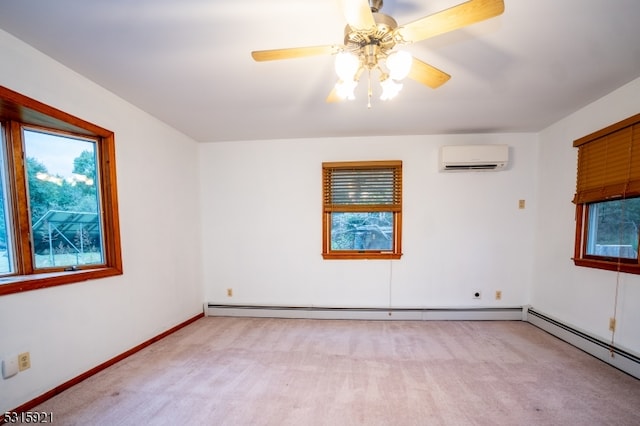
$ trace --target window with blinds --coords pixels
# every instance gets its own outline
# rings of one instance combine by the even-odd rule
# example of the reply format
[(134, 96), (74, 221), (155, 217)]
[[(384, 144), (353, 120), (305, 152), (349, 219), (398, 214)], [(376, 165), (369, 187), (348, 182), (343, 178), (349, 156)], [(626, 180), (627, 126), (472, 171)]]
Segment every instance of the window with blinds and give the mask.
[(575, 141), (573, 146), (578, 148), (577, 176), (576, 191), (573, 201), (576, 205), (576, 239), (574, 261), (577, 265), (635, 273), (640, 273), (640, 266), (638, 262), (638, 245), (640, 230), (640, 114), (639, 114)]
[(351, 259), (400, 258), (401, 254), (402, 175), (402, 161), (371, 161), (369, 162), (345, 162), (323, 163), (323, 258), (328, 259)]

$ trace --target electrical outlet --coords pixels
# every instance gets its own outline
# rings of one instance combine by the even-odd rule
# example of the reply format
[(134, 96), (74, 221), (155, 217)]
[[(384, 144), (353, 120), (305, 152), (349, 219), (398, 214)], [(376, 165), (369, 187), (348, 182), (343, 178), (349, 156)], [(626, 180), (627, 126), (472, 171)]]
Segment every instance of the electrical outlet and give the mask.
[(615, 332), (616, 326), (616, 319), (614, 318), (610, 318), (609, 321), (609, 330), (613, 332)]
[(479, 290), (475, 290), (477, 291), (474, 291), (473, 295), (473, 299), (481, 299), (481, 292)]
[(524, 199), (520, 199), (518, 203), (519, 210), (520, 209), (525, 209), (525, 201)]
[(228, 288), (227, 291), (227, 295), (228, 297), (232, 297), (233, 295), (233, 290), (232, 288)]
[(30, 354), (29, 352), (25, 352), (18, 355), (19, 371), (23, 371), (28, 369), (31, 367), (30, 358)]
[(501, 300), (502, 296), (502, 292), (501, 290), (497, 290), (495, 293), (495, 299), (497, 300)]

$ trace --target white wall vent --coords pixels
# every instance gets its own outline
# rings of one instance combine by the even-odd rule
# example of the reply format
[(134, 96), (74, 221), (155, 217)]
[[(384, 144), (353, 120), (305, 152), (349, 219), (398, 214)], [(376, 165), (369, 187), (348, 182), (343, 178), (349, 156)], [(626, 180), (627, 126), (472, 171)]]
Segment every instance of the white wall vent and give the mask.
[(440, 171), (453, 171), (486, 170), (502, 170), (507, 167), (509, 156), (509, 149), (507, 144), (493, 144), (491, 145), (449, 145), (440, 147), (440, 160), (439, 167)]

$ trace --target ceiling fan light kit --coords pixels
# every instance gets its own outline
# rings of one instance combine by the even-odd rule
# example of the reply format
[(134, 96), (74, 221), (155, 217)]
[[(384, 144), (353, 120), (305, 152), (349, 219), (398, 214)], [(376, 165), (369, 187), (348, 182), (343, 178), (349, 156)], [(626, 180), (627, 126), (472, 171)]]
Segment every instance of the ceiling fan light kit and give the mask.
[(395, 51), (388, 55), (386, 61), (386, 65), (389, 70), (389, 74), (392, 79), (397, 80), (401, 80), (408, 76), (411, 69), (412, 63), (412, 57), (410, 53), (406, 51)]
[(368, 106), (371, 107), (372, 87), (372, 73), (377, 73), (382, 92), (380, 98), (384, 100), (392, 99), (399, 93), (403, 86), (400, 81), (407, 77), (432, 88), (437, 88), (450, 79), (450, 75), (412, 56), (409, 52), (393, 49), (398, 45), (413, 43), (475, 23), (501, 14), (504, 10), (504, 0), (471, 0), (401, 26), (390, 16), (379, 12), (383, 5), (383, 0), (340, 0), (342, 10), (347, 22), (344, 34), (344, 45), (333, 45), (254, 51), (251, 56), (257, 61), (265, 61), (295, 58), (314, 55), (329, 54), (336, 55), (335, 66), (338, 81), (326, 101), (331, 102), (344, 99), (351, 100), (355, 99), (355, 91), (362, 73), (366, 71), (368, 78)]
[(335, 67), (336, 73), (341, 80), (346, 81), (350, 80), (354, 80), (357, 72), (360, 67), (360, 63), (358, 57), (350, 53), (344, 51), (337, 53), (335, 61)]

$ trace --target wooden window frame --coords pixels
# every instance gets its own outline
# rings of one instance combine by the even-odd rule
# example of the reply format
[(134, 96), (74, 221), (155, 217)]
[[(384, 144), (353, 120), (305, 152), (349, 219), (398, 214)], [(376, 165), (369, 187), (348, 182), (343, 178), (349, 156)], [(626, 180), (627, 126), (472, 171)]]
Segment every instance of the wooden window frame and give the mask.
[[(636, 259), (594, 255), (587, 253), (587, 243), (589, 232), (589, 223), (590, 207), (594, 204), (609, 201), (640, 197), (640, 181), (637, 176), (640, 165), (640, 113), (574, 141), (573, 146), (578, 148), (578, 161), (576, 194), (573, 201), (576, 205), (574, 254), (573, 261), (576, 266), (587, 267), (636, 274), (640, 274), (640, 256)], [(607, 138), (618, 137), (624, 133), (629, 135), (629, 152), (625, 164), (617, 162), (616, 173), (621, 174), (619, 168), (624, 166), (626, 175), (624, 179), (597, 178), (597, 183), (589, 182), (584, 176), (583, 167), (591, 167), (592, 163), (582, 167), (583, 163), (589, 163), (587, 159), (581, 159), (581, 149), (591, 143), (605, 143)], [(605, 168), (602, 176), (608, 176)], [(601, 154), (598, 159), (603, 160)]]
[[(119, 275), (123, 274), (119, 223), (115, 155), (115, 140), (113, 132), (54, 108), (4, 87), (0, 85), (0, 120), (5, 131), (4, 138), (6, 142), (8, 201), (10, 205), (16, 272), (12, 275), (6, 275), (0, 278), (0, 296), (15, 293)], [(30, 217), (28, 209), (27, 180), (23, 159), (22, 126), (34, 127), (54, 132), (95, 139), (99, 162), (96, 166), (100, 176), (100, 198), (103, 227), (104, 263), (100, 265), (84, 265), (79, 269), (70, 271), (63, 268), (47, 268), (45, 273), (33, 264)]]
[[(323, 196), (322, 245), (322, 255), (325, 260), (376, 259), (400, 259), (402, 255), (401, 243), (402, 239), (402, 160), (390, 160), (388, 161), (322, 162), (323, 176), (323, 187), (322, 192)], [(370, 212), (372, 211), (391, 211), (393, 215), (393, 241), (391, 250), (331, 250), (331, 221), (333, 212)], [(393, 206), (382, 204), (365, 206), (359, 205), (348, 206), (332, 204), (331, 197), (329, 171), (334, 169), (343, 170), (361, 169), (365, 170), (380, 169), (394, 169), (394, 201)]]

